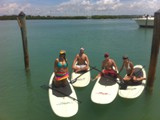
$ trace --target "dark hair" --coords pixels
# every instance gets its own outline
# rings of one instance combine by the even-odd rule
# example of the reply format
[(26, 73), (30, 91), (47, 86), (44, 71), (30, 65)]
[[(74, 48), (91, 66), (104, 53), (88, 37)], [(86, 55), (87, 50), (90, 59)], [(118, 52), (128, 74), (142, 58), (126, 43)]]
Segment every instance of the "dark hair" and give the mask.
[(125, 55), (121, 58), (124, 59), (128, 59), (128, 57), (129, 56)]
[(109, 55), (110, 54), (106, 53), (105, 52), (104, 57), (109, 57)]
[(65, 55), (63, 57), (66, 63), (68, 64), (66, 57), (66, 53), (62, 53), (64, 54), (59, 54), (59, 59), (61, 55)]

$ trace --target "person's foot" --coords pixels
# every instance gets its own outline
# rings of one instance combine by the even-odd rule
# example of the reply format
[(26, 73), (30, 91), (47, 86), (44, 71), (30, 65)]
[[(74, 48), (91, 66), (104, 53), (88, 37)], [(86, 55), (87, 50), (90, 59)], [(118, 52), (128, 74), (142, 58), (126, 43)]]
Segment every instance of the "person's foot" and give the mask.
[(80, 72), (80, 69), (78, 69), (74, 71), (77, 73)]
[(146, 80), (146, 78), (142, 78), (140, 79), (136, 79), (133, 81), (139, 81)]
[(93, 78), (95, 79), (91, 79), (91, 81), (95, 81), (99, 78)]

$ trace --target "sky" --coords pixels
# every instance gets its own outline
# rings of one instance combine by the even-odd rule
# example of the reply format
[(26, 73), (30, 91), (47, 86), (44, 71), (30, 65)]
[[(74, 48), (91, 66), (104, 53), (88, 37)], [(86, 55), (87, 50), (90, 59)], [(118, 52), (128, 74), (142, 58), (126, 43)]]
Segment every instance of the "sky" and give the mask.
[(17, 15), (22, 11), (27, 15), (34, 15), (49, 16), (47, 15), (56, 16), (79, 16), (83, 15), (87, 16), (94, 15), (142, 15), (146, 14), (153, 15), (156, 11), (160, 10), (160, 0), (0, 0), (0, 15)]

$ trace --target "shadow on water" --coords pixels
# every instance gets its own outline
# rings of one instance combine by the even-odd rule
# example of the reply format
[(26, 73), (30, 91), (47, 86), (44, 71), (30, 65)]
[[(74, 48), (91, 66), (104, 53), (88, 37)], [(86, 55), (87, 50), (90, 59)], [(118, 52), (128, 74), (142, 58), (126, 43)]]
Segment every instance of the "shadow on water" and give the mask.
[(26, 80), (26, 87), (28, 88), (26, 88), (28, 92), (27, 91), (28, 94), (26, 100), (27, 98), (26, 102), (27, 100), (27, 104), (26, 113), (28, 117), (28, 119), (31, 119), (31, 115), (33, 111), (32, 112), (33, 108), (33, 103), (34, 99), (33, 90), (32, 80), (31, 77), (32, 79), (31, 75), (31, 71), (30, 70), (25, 72)]
[(25, 71), (26, 81), (26, 83), (28, 91), (31, 91), (33, 87), (32, 85), (31, 76), (31, 71), (29, 70), (30, 71)]

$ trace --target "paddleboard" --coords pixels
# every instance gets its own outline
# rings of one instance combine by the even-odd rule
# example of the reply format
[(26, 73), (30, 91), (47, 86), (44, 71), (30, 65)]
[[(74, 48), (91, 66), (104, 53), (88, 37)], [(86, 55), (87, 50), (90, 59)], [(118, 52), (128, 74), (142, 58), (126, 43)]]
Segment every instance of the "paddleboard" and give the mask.
[[(75, 115), (78, 111), (78, 101), (75, 100), (77, 100), (77, 96), (73, 87), (69, 82), (69, 79), (67, 85), (64, 87), (58, 87), (58, 88), (53, 85), (52, 85), (52, 81), (54, 77), (55, 74), (53, 73), (51, 76), (49, 83), (49, 86), (52, 86), (52, 87), (53, 88), (48, 90), (49, 94), (49, 99), (51, 107), (53, 111), (57, 116), (62, 117), (71, 117)], [(75, 99), (72, 99), (73, 98)]]
[[(133, 99), (139, 97), (142, 93), (144, 89), (146, 84), (146, 80), (142, 80), (142, 82), (140, 83), (129, 83), (126, 90), (120, 89), (118, 93), (120, 97), (124, 98)], [(146, 73), (142, 65), (135, 65), (134, 67), (136, 76), (138, 77), (142, 77), (146, 78)]]
[(118, 92), (119, 86), (116, 82), (115, 82), (118, 78), (114, 80), (113, 79), (115, 78), (110, 79), (109, 77), (99, 77), (96, 82), (92, 90), (91, 94), (91, 98), (92, 102), (99, 104), (108, 104), (112, 102), (116, 97)]
[[(75, 73), (77, 72), (72, 72), (71, 79), (71, 80), (75, 81), (72, 85), (75, 87), (84, 87), (88, 85), (90, 83), (91, 75), (90, 71), (86, 71), (88, 72), (83, 73), (85, 72), (81, 72)], [(83, 74), (83, 75), (82, 76), (82, 74)], [(80, 76), (80, 77), (79, 78), (79, 76)], [(77, 79), (76, 80), (76, 78), (77, 78)]]

